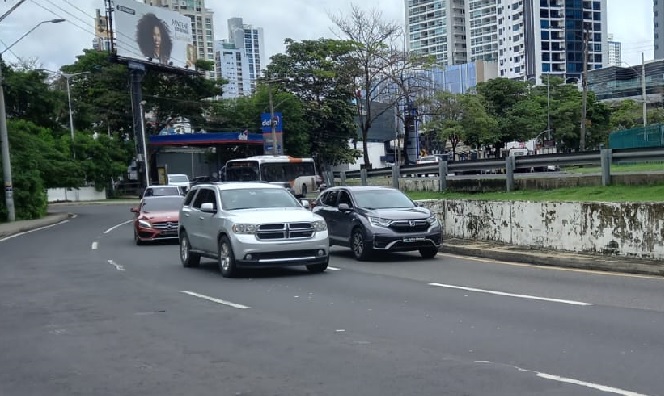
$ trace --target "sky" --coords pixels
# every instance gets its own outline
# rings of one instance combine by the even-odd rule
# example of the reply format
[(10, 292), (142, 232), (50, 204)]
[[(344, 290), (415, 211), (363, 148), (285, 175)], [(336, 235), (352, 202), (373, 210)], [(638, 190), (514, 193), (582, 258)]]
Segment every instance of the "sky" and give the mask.
[[(56, 71), (62, 65), (74, 63), (76, 56), (82, 54), (83, 48), (90, 48), (94, 34), (94, 17), (96, 8), (103, 9), (103, 0), (27, 0), (10, 15), (0, 23), (0, 52), (41, 21), (64, 17), (68, 21), (58, 24), (44, 24), (23, 39), (2, 56), (5, 61), (12, 63), (19, 59), (37, 62), (38, 66)], [(245, 23), (264, 28), (266, 52), (268, 57), (285, 50), (284, 39), (302, 40), (335, 37), (334, 26), (328, 14), (347, 14), (353, 0), (206, 0), (206, 7), (214, 11), (215, 39), (227, 38), (227, 18), (242, 17)], [(608, 0), (608, 32), (614, 36), (614, 40), (622, 42), (623, 61), (630, 65), (641, 64), (641, 52), (645, 53), (646, 61), (653, 59), (653, 21), (652, 0)], [(355, 0), (364, 9), (380, 8), (385, 19), (404, 23), (404, 0)], [(20, 0), (0, 0), (0, 15), (4, 13)]]

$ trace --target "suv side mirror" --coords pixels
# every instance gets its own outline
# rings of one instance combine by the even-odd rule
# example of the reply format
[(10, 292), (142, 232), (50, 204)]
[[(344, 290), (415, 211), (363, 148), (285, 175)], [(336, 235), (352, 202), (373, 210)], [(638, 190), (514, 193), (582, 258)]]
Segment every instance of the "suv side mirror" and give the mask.
[(215, 213), (216, 211), (213, 203), (202, 203), (201, 207), (201, 211), (208, 213)]
[(350, 206), (346, 203), (341, 203), (338, 205), (338, 209), (343, 212), (348, 212), (352, 210)]
[(309, 209), (311, 208), (311, 204), (310, 204), (309, 200), (305, 199), (301, 199), (300, 201), (303, 207), (307, 209)]

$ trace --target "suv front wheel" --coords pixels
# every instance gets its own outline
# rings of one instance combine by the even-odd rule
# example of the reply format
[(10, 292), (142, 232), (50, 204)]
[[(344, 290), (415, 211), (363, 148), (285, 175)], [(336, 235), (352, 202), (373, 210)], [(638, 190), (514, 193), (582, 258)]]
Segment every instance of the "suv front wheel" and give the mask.
[(358, 261), (366, 261), (371, 254), (372, 249), (371, 248), (366, 241), (365, 236), (364, 230), (360, 226), (354, 228), (351, 235), (350, 246), (354, 256)]
[(231, 278), (235, 276), (237, 272), (237, 269), (235, 263), (235, 259), (230, 240), (229, 240), (227, 236), (221, 236), (218, 243), (218, 266), (222, 276), (226, 278)]

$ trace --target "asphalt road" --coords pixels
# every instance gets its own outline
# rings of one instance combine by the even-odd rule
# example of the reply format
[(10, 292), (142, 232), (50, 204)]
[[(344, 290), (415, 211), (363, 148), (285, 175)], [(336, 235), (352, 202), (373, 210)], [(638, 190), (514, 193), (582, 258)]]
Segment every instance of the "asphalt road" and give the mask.
[(78, 214), (65, 224), (0, 241), (0, 395), (331, 395), (664, 395), (664, 279), (545, 268), (442, 255), (432, 260), (423, 260), (414, 254), (403, 254), (359, 264), (344, 249), (334, 249), (329, 272), (313, 275), (299, 269), (248, 271), (239, 279), (222, 279), (211, 261), (196, 269), (185, 269), (179, 264), (177, 244), (133, 245), (128, 205), (58, 207)]

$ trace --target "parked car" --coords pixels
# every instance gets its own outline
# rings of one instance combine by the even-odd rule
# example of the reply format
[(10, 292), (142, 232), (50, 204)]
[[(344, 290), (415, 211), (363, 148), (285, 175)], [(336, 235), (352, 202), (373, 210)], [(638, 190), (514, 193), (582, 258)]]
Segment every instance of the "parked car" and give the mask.
[(368, 260), (374, 252), (418, 251), (424, 259), (435, 257), (442, 242), (442, 226), (435, 213), (426, 208), (418, 206), (399, 190), (385, 187), (369, 186), (338, 186), (329, 188), (318, 196), (312, 211), (325, 219), (328, 225), (330, 244), (349, 247), (357, 260)]
[(143, 198), (138, 207), (131, 208), (131, 211), (136, 214), (133, 224), (134, 240), (137, 245), (160, 240), (178, 239), (179, 212), (184, 200), (184, 196), (180, 195), (171, 195), (169, 196), (148, 196)]
[(190, 186), (190, 181), (188, 175), (184, 174), (168, 174), (167, 177), (167, 184), (173, 186), (179, 186), (185, 192), (187, 192)]
[(153, 196), (184, 196), (185, 192), (178, 186), (166, 186), (156, 185), (154, 186), (148, 186), (143, 193), (141, 198)]
[(193, 185), (186, 197), (180, 213), (179, 239), (180, 243), (180, 258), (184, 267), (197, 267), (202, 257), (216, 259), (222, 276), (234, 277), (240, 267), (258, 267), (305, 266), (311, 272), (317, 273), (327, 270), (329, 258), (329, 242), (326, 222), (323, 218), (308, 211), (308, 201), (299, 201), (283, 187), (261, 182), (230, 182)]

